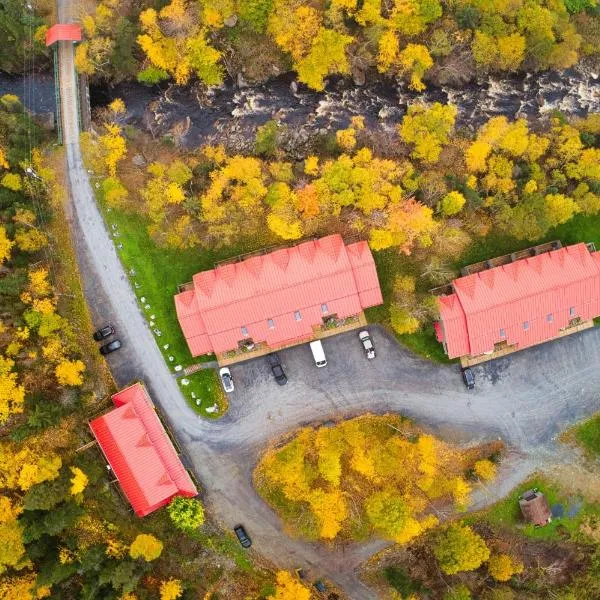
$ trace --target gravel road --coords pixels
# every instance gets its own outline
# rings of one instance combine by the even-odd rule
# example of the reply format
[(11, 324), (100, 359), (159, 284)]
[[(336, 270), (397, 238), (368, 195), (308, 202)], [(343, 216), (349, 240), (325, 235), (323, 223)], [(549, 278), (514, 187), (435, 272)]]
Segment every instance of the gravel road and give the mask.
[[(117, 328), (124, 347), (108, 360), (118, 385), (125, 384), (136, 378), (142, 379), (171, 425), (204, 487), (204, 495), (213, 513), (227, 529), (242, 521), (255, 541), (255, 550), (283, 568), (310, 567), (314, 574), (335, 580), (355, 600), (369, 600), (377, 596), (357, 579), (357, 566), (387, 543), (380, 541), (333, 550), (286, 537), (276, 516), (259, 498), (252, 487), (251, 474), (262, 447), (272, 438), (305, 423), (373, 411), (398, 411), (414, 418), (446, 439), (475, 442), (500, 437), (513, 448), (514, 458), (504, 468), (498, 485), (475, 496), (478, 507), (495, 500), (538, 466), (558, 456), (554, 442), (559, 430), (598, 409), (597, 390), (600, 385), (600, 331), (590, 330), (475, 369), (477, 385), (473, 392), (465, 391), (456, 367), (440, 367), (415, 358), (379, 328), (372, 329), (379, 358), (367, 363), (354, 334), (341, 335), (323, 342), (329, 361), (328, 368), (316, 370), (306, 347), (297, 347), (281, 353), (290, 382), (284, 389), (274, 383), (263, 360), (231, 367), (237, 384), (228, 415), (214, 424), (200, 418), (188, 407), (149, 330), (100, 214), (81, 157), (78, 138), (72, 44), (60, 42), (59, 49), (64, 138), (70, 186), (70, 224), (77, 251), (86, 296), (96, 323), (111, 321)], [(69, 21), (70, 0), (59, 0), (61, 22)]]

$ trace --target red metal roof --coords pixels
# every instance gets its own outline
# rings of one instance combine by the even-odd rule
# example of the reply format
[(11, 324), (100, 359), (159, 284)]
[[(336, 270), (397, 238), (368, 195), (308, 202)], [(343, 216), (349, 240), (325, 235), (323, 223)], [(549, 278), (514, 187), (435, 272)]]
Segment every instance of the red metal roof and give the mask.
[(340, 318), (356, 315), (363, 309), (383, 302), (373, 258), (367, 243), (363, 241), (346, 246), (340, 235), (332, 235), (315, 241), (311, 241), (196, 274), (193, 279), (194, 289), (175, 295), (175, 305), (179, 321), (193, 356), (213, 352), (218, 353), (237, 348), (238, 342), (249, 337), (256, 342), (265, 342), (273, 348), (308, 340), (314, 335), (313, 327), (323, 323), (323, 317), (335, 314)]
[(81, 41), (82, 37), (81, 28), (79, 24), (55, 24), (46, 31), (45, 41), (46, 46), (50, 46), (59, 41)]
[(469, 355), (474, 356), (493, 351), (495, 344), (506, 340), (509, 345), (515, 345), (520, 349), (552, 339), (577, 316), (584, 321), (600, 316), (600, 254), (590, 251), (585, 244), (581, 243), (456, 279), (453, 283), (454, 293), (439, 298), (441, 325), (440, 335), (446, 346), (448, 356), (452, 358)]
[(90, 427), (125, 494), (138, 516), (144, 516), (169, 503), (174, 496), (179, 495), (190, 497), (197, 495), (196, 488), (180, 460), (158, 417), (144, 386), (137, 383), (111, 396), (116, 408), (104, 415), (90, 422)]

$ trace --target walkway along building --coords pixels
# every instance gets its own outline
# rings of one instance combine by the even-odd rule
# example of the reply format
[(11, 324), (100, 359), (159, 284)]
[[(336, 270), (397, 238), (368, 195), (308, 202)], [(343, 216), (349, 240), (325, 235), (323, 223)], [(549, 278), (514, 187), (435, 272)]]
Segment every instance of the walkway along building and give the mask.
[(562, 248), (559, 241), (548, 244), (465, 268), (468, 274), (453, 281), (451, 293), (439, 297), (440, 320), (435, 323), (437, 339), (442, 343), (449, 358), (460, 358), (463, 367), (488, 360), (593, 326), (593, 319), (600, 315), (600, 255), (593, 246), (582, 243)]
[(115, 408), (106, 414), (91, 421), (90, 427), (125, 495), (132, 506), (136, 515), (142, 517), (169, 503), (174, 496), (195, 497), (198, 492), (169, 438), (143, 385), (136, 383), (112, 396)]
[(235, 261), (195, 275), (192, 282), (181, 287), (174, 299), (178, 318), (192, 356), (215, 353), (220, 363), (225, 364), (267, 353), (275, 349), (293, 345), (366, 324), (363, 309), (383, 303), (375, 263), (366, 241), (345, 245), (340, 235), (332, 235), (320, 239)]

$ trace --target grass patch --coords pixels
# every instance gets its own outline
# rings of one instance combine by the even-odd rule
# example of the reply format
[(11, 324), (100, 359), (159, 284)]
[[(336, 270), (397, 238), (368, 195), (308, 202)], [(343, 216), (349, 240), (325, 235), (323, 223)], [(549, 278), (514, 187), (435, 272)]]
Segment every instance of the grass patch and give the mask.
[(406, 274), (415, 276), (417, 283), (417, 292), (427, 292), (431, 287), (423, 278), (419, 277), (419, 266), (414, 258), (400, 254), (396, 249), (373, 252), (384, 301), (383, 305), (370, 308), (365, 311), (366, 318), (369, 322), (380, 323), (387, 327), (399, 342), (418, 355), (438, 363), (447, 364), (455, 361), (449, 360), (445, 353), (442, 345), (437, 340), (431, 323), (425, 323), (420, 331), (413, 334), (398, 335), (390, 326), (389, 307), (393, 298), (393, 285), (395, 277), (400, 274)]
[[(591, 515), (600, 516), (600, 505), (589, 503), (576, 496), (570, 494), (545, 478), (537, 476), (524, 482), (512, 491), (509, 496), (486, 510), (464, 520), (468, 521), (486, 521), (492, 524), (518, 530), (525, 536), (536, 539), (549, 540), (557, 540), (565, 536), (574, 537), (578, 534), (580, 525), (585, 518)], [(520, 509), (518, 501), (520, 495), (527, 490), (533, 488), (538, 488), (546, 497), (551, 508), (559, 503), (565, 511), (561, 518), (553, 518), (552, 522), (543, 527), (536, 527), (524, 521)], [(571, 511), (573, 516), (568, 516)]]
[[(221, 385), (217, 372), (212, 369), (203, 369), (189, 376), (182, 377), (178, 381), (180, 389), (189, 404), (197, 414), (210, 419), (216, 419), (224, 415), (228, 408), (228, 402), (226, 394)], [(215, 406), (218, 408), (215, 412), (209, 412), (206, 410)], [(190, 382), (187, 386), (183, 384), (183, 380)]]
[(592, 456), (596, 457), (600, 457), (600, 414), (594, 415), (594, 417), (575, 427), (575, 438), (580, 445)]
[(385, 568), (383, 572), (386, 580), (389, 585), (401, 594), (402, 598), (408, 598), (415, 594), (419, 594), (427, 591), (420, 582), (412, 580), (406, 572), (401, 567), (390, 566)]
[[(256, 249), (249, 242), (247, 248), (242, 242), (238, 246), (212, 250), (195, 248), (182, 250), (158, 247), (147, 232), (148, 221), (144, 216), (103, 206), (103, 214), (110, 233), (118, 235), (113, 239), (116, 245), (122, 244), (122, 248), (117, 249), (142, 308), (149, 304), (149, 309), (143, 309), (148, 321), (155, 321), (152, 329), (157, 328), (163, 334), (156, 340), (166, 359), (174, 366), (179, 364), (184, 366), (213, 359), (214, 356), (192, 357), (178, 322), (173, 297), (177, 293), (179, 285), (190, 282), (195, 273), (213, 268), (216, 262)], [(175, 360), (169, 361), (171, 355)], [(168, 343), (168, 349), (163, 348)]]

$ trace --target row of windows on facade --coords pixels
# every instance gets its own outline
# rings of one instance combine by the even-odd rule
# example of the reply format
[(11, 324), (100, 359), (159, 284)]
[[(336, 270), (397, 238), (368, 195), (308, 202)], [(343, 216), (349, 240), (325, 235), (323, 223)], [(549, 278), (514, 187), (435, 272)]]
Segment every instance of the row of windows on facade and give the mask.
[[(294, 313), (294, 317), (296, 321), (302, 321), (302, 316), (300, 310), (296, 310)], [(268, 319), (267, 324), (269, 329), (275, 329), (275, 323), (274, 319)], [(327, 304), (321, 304), (321, 310), (323, 314), (328, 314), (329, 310)], [(242, 326), (241, 331), (242, 335), (247, 336), (249, 335), (248, 330), (246, 326)]]
[[(574, 317), (576, 313), (575, 307), (569, 307), (569, 316)], [(553, 322), (553, 313), (546, 314), (546, 322)], [(530, 321), (523, 321), (523, 329), (528, 330), (530, 326)], [(502, 338), (506, 337), (506, 332), (504, 328), (500, 328), (500, 337)]]

